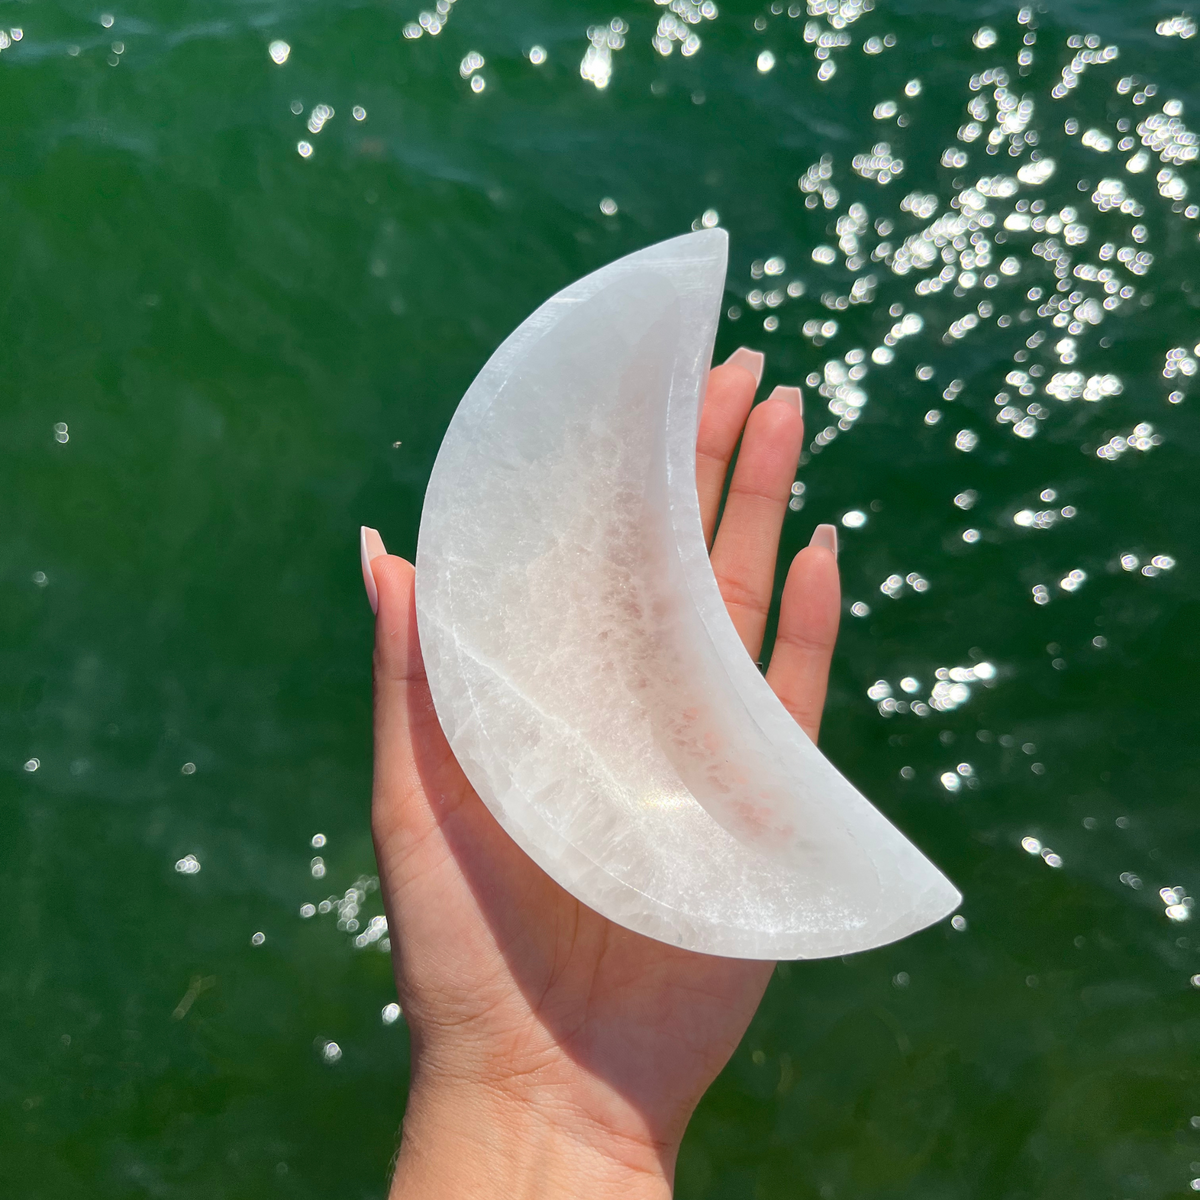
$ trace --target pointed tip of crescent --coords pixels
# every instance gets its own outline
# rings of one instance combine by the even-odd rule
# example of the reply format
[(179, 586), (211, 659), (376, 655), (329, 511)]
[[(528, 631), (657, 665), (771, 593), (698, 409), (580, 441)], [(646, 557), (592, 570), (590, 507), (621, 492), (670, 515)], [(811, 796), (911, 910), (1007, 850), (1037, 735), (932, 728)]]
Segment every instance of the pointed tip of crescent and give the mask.
[(953, 884), (938, 870), (935, 879), (925, 893), (913, 907), (910, 920), (906, 923), (908, 927), (887, 940), (897, 940), (902, 937), (939, 923), (944, 920), (961, 907), (963, 896)]
[(718, 227), (691, 231), (652, 245), (629, 256), (630, 260), (642, 258), (649, 260), (677, 259), (682, 251), (686, 251), (686, 257), (694, 259), (707, 257), (724, 270), (728, 258), (729, 234), (725, 229)]
[(946, 918), (959, 909), (963, 902), (963, 894), (948, 880), (943, 876), (939, 879), (939, 884), (930, 898), (929, 908), (937, 914), (930, 923), (936, 923)]
[(729, 236), (728, 231), (723, 228), (715, 225), (714, 227), (695, 231), (691, 234), (683, 236), (693, 236), (698, 239), (709, 241), (717, 245), (727, 245), (729, 241)]
[(718, 254), (724, 257), (727, 253), (729, 242), (729, 234), (725, 229), (717, 227), (695, 231), (683, 235), (683, 239), (691, 239), (693, 245), (709, 248), (714, 255)]

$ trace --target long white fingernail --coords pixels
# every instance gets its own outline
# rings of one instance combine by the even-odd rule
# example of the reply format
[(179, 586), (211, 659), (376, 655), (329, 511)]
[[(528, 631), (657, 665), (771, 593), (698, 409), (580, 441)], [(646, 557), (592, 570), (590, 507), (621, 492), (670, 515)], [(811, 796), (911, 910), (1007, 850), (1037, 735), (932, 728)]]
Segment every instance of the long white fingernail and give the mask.
[(838, 542), (836, 525), (828, 524), (822, 524), (817, 526), (810, 540), (810, 546), (817, 546), (825, 548), (832, 552), (836, 559), (838, 552)]
[(797, 387), (783, 386), (777, 386), (773, 390), (768, 399), (780, 399), (792, 405), (803, 415), (803, 402), (801, 389)]
[(765, 364), (765, 354), (746, 347), (739, 347), (729, 357), (726, 361), (726, 365), (737, 365), (750, 372), (755, 377), (756, 387), (761, 381)]
[(373, 614), (378, 613), (378, 592), (371, 564), (372, 559), (386, 554), (386, 549), (378, 532), (363, 525), (360, 529), (360, 550), (362, 574), (369, 603)]

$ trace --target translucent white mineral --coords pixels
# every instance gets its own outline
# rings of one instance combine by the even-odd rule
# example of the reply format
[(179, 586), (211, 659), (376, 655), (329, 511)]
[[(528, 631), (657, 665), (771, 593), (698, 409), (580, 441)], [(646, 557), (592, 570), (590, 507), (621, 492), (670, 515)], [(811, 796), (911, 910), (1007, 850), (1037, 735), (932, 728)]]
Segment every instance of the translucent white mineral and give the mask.
[(705, 550), (695, 484), (695, 434), (725, 284), (727, 234), (705, 229), (634, 253), (577, 282), (546, 302), (504, 342), (467, 391), (449, 427), (432, 473), (421, 522), (417, 566), (417, 621), (435, 707), (453, 750), (486, 805), (531, 858), (575, 897), (626, 928), (695, 951), (746, 958), (804, 958), (844, 954), (891, 942), (946, 916), (961, 898), (939, 871), (842, 777), (795, 724), (748, 656), (726, 612)]

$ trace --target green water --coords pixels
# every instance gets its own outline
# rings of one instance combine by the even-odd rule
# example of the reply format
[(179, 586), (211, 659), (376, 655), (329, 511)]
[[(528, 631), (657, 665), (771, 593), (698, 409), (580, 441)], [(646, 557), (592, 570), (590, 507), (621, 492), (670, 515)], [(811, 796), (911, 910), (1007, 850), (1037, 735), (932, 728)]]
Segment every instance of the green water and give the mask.
[[(878, 346), (898, 302), (927, 323), (863, 384), (871, 399), (847, 431), (808, 388), (809, 439), (830, 423), (838, 436), (803, 465), (804, 507), (788, 517), (784, 551), (804, 545), (815, 523), (860, 510), (866, 525), (842, 530), (845, 595), (871, 613), (845, 616), (822, 743), (835, 762), (958, 883), (967, 920), (846, 961), (783, 965), (742, 1048), (696, 1114), (678, 1169), (681, 1198), (1172, 1197), (1200, 1174), (1200, 934), (1165, 915), (1164, 886), (1200, 893), (1197, 789), (1196, 398), (1169, 404), (1163, 355), (1200, 340), (1197, 227), (1142, 175), (1063, 131), (1068, 117), (1111, 134), (1133, 101), (1113, 88), (1128, 73), (1162, 85), (1142, 116), (1174, 96), (1199, 112), (1198, 40), (1155, 35), (1174, 7), (1114, 0), (1055, 4), (1022, 27), (1014, 5), (890, 2), (848, 24), (833, 78), (819, 82), (803, 14), (722, 0), (694, 56), (651, 48), (661, 4), (458, 0), (438, 36), (403, 37), (416, 3), (141, 3), (112, 12), (44, 1), (0, 6), (0, 23), (23, 34), (0, 54), (0, 349), (0, 896), (6, 923), (0, 966), (0, 1192), (15, 1197), (383, 1197), (406, 1091), (406, 1031), (380, 1017), (394, 997), (389, 956), (325, 914), (299, 911), (370, 879), (370, 621), (356, 562), (358, 524), (377, 524), (391, 549), (412, 556), (424, 483), (455, 402), (499, 341), (545, 297), (586, 272), (717, 211), (734, 247), (720, 356), (742, 342), (768, 351), (767, 384), (797, 382), (855, 348)], [(1141, 200), (1153, 264), (1130, 303), (1080, 339), (1078, 370), (1118, 374), (1125, 390), (1098, 403), (1049, 399), (1034, 438), (1015, 438), (992, 401), (1033, 323), (1000, 329), (994, 318), (947, 346), (941, 333), (985, 295), (918, 297), (880, 263), (876, 302), (833, 313), (819, 299), (855, 275), (811, 260), (852, 200), (915, 231), (898, 202), (913, 189), (940, 197), (1016, 163), (957, 141), (972, 73), (998, 64), (1035, 100), (1041, 151), (1058, 159), (1050, 209), (1073, 203), (1094, 230), (1076, 261), (1128, 238), (1131, 218), (1098, 214), (1088, 197), (1100, 174), (1125, 179)], [(998, 674), (952, 711), (882, 716), (866, 689), (912, 675), (928, 699), (936, 670), (983, 660)], [(603, 91), (579, 76), (589, 25), (618, 17), (629, 26)], [(1089, 68), (1064, 101), (1050, 101), (1073, 35), (1096, 32), (1121, 60)], [(1020, 311), (1025, 287), (1055, 279), (1015, 234), (996, 256), (1020, 251), (1021, 275), (995, 288), (996, 313)], [(907, 165), (886, 188), (853, 174), (849, 160), (884, 139)], [(808, 210), (796, 179), (830, 153), (840, 204)], [(1163, 443), (1104, 461), (1095, 448), (1147, 421)], [(794, 280), (806, 294), (755, 312), (746, 295)], [(1013, 524), (1015, 512), (1078, 510), (1045, 530)], [(470, 50), (485, 58), (477, 94), (458, 69)], [(1038, 28), (1030, 74), (1016, 73), (1022, 34)], [(881, 593), (888, 576), (912, 574), (930, 587)], [(802, 324), (832, 319), (839, 333), (817, 346)], [(358, 934), (381, 908), (362, 883)], [(1056, 334), (1029, 359), (1057, 372)], [(755, 282), (751, 265), (774, 255), (788, 267)], [(938, 165), (954, 145), (972, 154), (961, 172)], [(335, 111), (318, 134), (305, 127), (318, 103)], [(871, 117), (891, 97), (910, 123)], [(892, 34), (897, 45), (868, 57), (863, 41)], [(987, 21), (999, 40), (980, 51), (971, 36)], [(291, 45), (283, 66), (267, 54), (275, 38)], [(1036, 837), (1062, 866), (1020, 847)], [(1156, 554), (1174, 569), (1141, 574)]]

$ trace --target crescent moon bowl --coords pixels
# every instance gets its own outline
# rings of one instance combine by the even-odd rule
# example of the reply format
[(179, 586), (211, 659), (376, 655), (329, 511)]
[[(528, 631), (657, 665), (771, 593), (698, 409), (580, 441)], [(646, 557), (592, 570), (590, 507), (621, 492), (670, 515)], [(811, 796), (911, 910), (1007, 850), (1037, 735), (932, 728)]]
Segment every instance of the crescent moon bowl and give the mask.
[(696, 492), (694, 447), (724, 288), (728, 235), (716, 228), (678, 237), (620, 259), (554, 295), (505, 340), (469, 388), (450, 423), (432, 473), (421, 518), (416, 576), (418, 628), (434, 704), (452, 749), (483, 802), (530, 857), (575, 897), (623, 927), (693, 951), (743, 958), (813, 958), (849, 953), (897, 940), (948, 915), (962, 899), (945, 877), (829, 763), (787, 713), (743, 648), (721, 598), (707, 555)]

